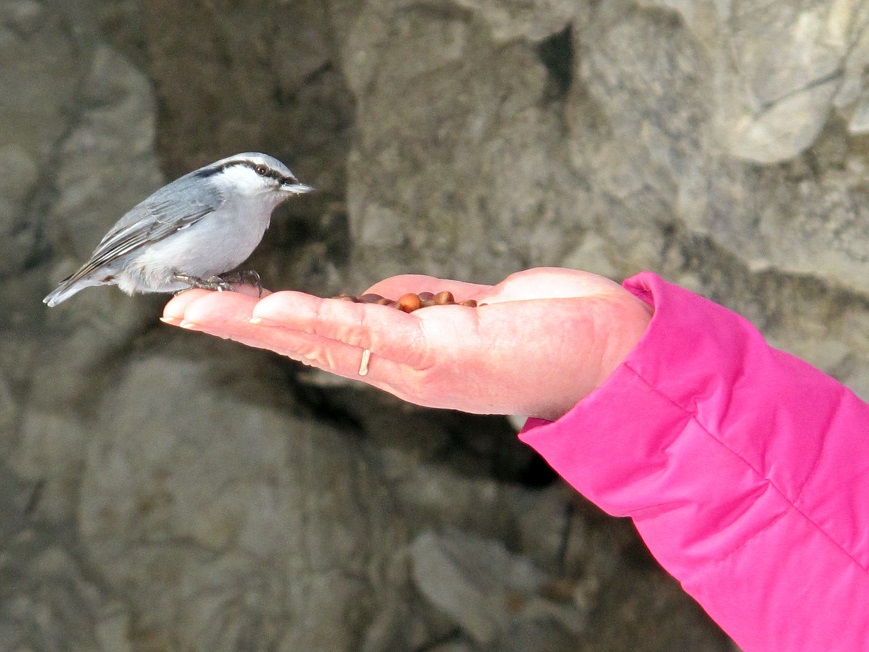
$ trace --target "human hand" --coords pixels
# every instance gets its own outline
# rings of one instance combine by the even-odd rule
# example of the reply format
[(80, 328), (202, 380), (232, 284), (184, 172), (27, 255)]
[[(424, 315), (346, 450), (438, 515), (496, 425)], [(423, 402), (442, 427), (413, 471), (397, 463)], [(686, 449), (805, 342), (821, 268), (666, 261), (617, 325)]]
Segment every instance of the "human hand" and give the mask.
[[(415, 404), (483, 414), (520, 414), (554, 420), (561, 416), (608, 377), (642, 337), (651, 316), (651, 308), (612, 281), (589, 273), (559, 268), (537, 268), (513, 274), (494, 287), (415, 275), (401, 275), (381, 281), (366, 291), (395, 299), (406, 293), (451, 291), (457, 300), (475, 299), (481, 306), (474, 308), (455, 305), (434, 306), (407, 313), (386, 306), (320, 298), (294, 291), (277, 292), (261, 298), (244, 293), (191, 290), (175, 297), (165, 307), (163, 321), (259, 348), (263, 348), (344, 377), (361, 380)], [(371, 351), (367, 375), (358, 375), (365, 349)]]

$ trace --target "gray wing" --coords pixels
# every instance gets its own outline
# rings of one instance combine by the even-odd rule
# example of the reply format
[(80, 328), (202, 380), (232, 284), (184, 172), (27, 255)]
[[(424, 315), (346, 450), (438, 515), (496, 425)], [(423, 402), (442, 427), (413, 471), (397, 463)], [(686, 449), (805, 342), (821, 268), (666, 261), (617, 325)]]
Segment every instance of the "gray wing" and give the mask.
[(191, 173), (165, 186), (133, 208), (119, 220), (103, 238), (87, 263), (67, 280), (72, 281), (82, 278), (96, 269), (132, 252), (144, 245), (165, 239), (175, 233), (194, 224), (223, 205), (224, 198), (217, 188), (206, 179), (193, 179)]

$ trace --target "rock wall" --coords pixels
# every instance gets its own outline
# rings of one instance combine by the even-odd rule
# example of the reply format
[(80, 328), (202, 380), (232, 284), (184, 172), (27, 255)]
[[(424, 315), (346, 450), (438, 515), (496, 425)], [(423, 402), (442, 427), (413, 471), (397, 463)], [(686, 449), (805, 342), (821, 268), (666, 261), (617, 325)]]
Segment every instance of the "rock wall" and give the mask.
[(366, 388), (325, 380), (275, 356), (158, 325), (161, 297), (129, 298), (110, 288), (91, 289), (50, 311), (39, 300), (78, 265), (119, 215), (170, 177), (235, 151), (268, 150), (320, 191), (280, 210), (253, 264), (272, 288), (294, 287), (322, 294), (359, 290), (390, 273), (419, 272), (490, 283), (530, 265), (586, 268), (618, 279), (648, 268), (747, 315), (779, 346), (811, 361), (869, 398), (869, 184), (869, 84), (869, 3), (864, 0), (533, 0), (323, 1), (0, 0), (0, 301), (6, 321), (0, 348), (0, 537), (0, 648), (59, 650), (613, 650), (733, 650), (726, 638), (650, 559), (628, 523), (607, 519), (555, 479), (517, 442), (507, 421), (417, 409)]

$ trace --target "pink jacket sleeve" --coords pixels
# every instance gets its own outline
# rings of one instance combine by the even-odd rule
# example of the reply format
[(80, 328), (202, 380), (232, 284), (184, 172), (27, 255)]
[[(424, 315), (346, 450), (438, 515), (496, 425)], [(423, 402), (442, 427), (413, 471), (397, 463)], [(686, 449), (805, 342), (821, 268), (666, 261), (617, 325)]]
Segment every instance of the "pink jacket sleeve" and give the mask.
[(745, 651), (869, 650), (869, 407), (842, 385), (802, 361), (768, 346), (755, 328), (740, 316), (646, 272), (624, 282), (627, 289), (655, 307), (655, 314), (642, 341), (611, 377), (556, 423), (530, 419), (519, 437), (538, 451), (571, 485), (610, 514), (631, 517), (654, 556)]

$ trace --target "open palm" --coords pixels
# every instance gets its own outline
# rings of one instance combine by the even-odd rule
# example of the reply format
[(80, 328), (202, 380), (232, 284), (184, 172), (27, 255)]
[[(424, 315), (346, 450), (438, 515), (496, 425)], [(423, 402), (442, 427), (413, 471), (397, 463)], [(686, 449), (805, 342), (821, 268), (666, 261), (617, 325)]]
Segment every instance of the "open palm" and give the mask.
[[(473, 413), (519, 414), (556, 419), (607, 378), (641, 338), (650, 317), (650, 308), (613, 281), (585, 272), (555, 268), (537, 268), (513, 274), (493, 287), (416, 275), (395, 276), (375, 284), (367, 291), (394, 298), (409, 293), (451, 291), (457, 300), (474, 299), (482, 306), (475, 308), (452, 305), (427, 307), (408, 314), (386, 306), (320, 298), (298, 292), (282, 291), (260, 298), (246, 293), (190, 291), (175, 297), (165, 308), (164, 321), (273, 351), (335, 374), (364, 381), (418, 405), (456, 409)], [(371, 351), (368, 375), (358, 375), (364, 349)]]

